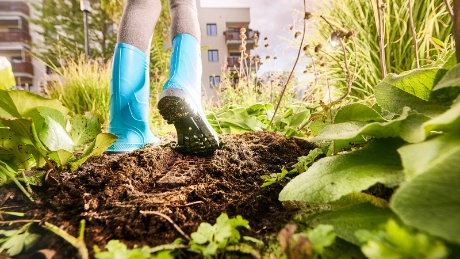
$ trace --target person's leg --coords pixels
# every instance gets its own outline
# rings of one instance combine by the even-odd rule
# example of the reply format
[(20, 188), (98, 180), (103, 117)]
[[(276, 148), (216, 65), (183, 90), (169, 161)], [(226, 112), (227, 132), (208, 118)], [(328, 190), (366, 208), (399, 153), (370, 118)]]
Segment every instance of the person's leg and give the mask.
[(118, 140), (106, 151), (112, 153), (128, 152), (140, 148), (146, 144), (158, 142), (158, 140), (151, 132), (149, 126), (150, 89), (149, 64), (150, 45), (155, 25), (159, 17), (161, 9), (161, 4), (160, 0), (127, 0), (120, 25), (117, 43), (114, 54), (112, 76), (110, 91), (111, 95), (110, 100), (110, 113), (109, 132), (119, 136)]
[(169, 0), (169, 4), (171, 20), (171, 39), (174, 39), (177, 35), (185, 33), (193, 36), (200, 43), (201, 36), (198, 18), (196, 2), (195, 0)]
[(168, 80), (165, 84), (158, 103), (160, 113), (166, 121), (176, 127), (179, 148), (188, 153), (198, 154), (203, 153), (211, 153), (219, 147), (219, 141), (216, 133), (208, 122), (204, 114), (201, 104), (201, 81), (202, 71), (200, 41), (200, 31), (195, 0), (170, 0), (171, 28), (171, 34), (173, 50), (170, 63), (170, 75)]

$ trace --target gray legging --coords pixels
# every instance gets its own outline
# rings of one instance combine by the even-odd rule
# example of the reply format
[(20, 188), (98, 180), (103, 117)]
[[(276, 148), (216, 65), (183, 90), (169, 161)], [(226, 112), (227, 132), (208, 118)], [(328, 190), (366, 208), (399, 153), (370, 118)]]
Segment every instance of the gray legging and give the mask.
[[(124, 10), (120, 25), (117, 41), (129, 44), (138, 48), (143, 51), (146, 55), (149, 55), (151, 41), (156, 23), (159, 17), (161, 9), (161, 0), (128, 0)], [(200, 43), (200, 31), (195, 0), (169, 0), (171, 20), (171, 39), (174, 39), (175, 36), (182, 33), (186, 33), (195, 37)]]

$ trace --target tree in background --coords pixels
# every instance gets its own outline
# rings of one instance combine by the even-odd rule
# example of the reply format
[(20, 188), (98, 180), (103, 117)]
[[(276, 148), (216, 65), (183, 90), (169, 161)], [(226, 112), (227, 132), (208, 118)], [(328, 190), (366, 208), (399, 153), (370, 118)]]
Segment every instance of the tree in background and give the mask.
[[(43, 37), (44, 41), (34, 46), (40, 53), (33, 53), (45, 62), (52, 61), (55, 65), (60, 58), (67, 57), (75, 59), (84, 52), (84, 40), (83, 13), (80, 9), (80, 0), (44, 0), (41, 2), (32, 2), (31, 4), (37, 12), (37, 18), (31, 18), (30, 22), (39, 26), (43, 30), (36, 31)], [(114, 23), (107, 11), (103, 9), (100, 1), (91, 1), (91, 12), (89, 16), (89, 29), (91, 52), (91, 58), (106, 61), (111, 58), (116, 41), (116, 34), (114, 30)]]
[[(38, 33), (45, 38), (43, 42), (34, 46), (41, 53), (35, 53), (39, 58), (46, 62), (50, 61), (56, 64), (64, 57), (68, 57), (76, 60), (78, 56), (84, 53), (84, 42), (83, 13), (80, 9), (80, 0), (43, 0), (41, 4), (37, 2), (31, 4), (38, 13), (38, 17), (29, 21), (42, 28)], [(116, 43), (117, 33), (116, 29), (121, 19), (125, 0), (91, 0), (91, 11), (89, 19), (89, 28), (91, 52), (90, 55), (92, 59), (102, 59), (102, 61), (106, 61), (112, 58), (114, 47)], [(170, 21), (168, 0), (161, 0), (163, 8), (158, 22), (155, 31), (154, 37), (152, 41), (151, 60), (151, 73), (154, 80), (165, 78), (169, 72), (169, 51), (163, 48), (163, 42), (168, 40)]]

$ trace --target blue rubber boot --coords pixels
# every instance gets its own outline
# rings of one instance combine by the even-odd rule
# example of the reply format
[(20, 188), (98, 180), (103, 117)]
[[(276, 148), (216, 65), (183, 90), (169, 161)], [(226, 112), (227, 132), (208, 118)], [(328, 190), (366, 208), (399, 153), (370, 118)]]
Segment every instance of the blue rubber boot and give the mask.
[(184, 152), (192, 154), (209, 154), (214, 152), (219, 146), (219, 140), (217, 134), (208, 122), (204, 114), (201, 104), (201, 82), (202, 70), (200, 46), (197, 40), (189, 34), (179, 34), (174, 38), (172, 46), (173, 50), (170, 63), (170, 77), (163, 87), (158, 104), (158, 108), (160, 113), (169, 124), (174, 124), (177, 132), (178, 144), (178, 149)]
[(149, 99), (150, 95), (149, 80), (149, 61), (147, 55), (137, 48), (131, 45), (123, 43), (118, 43), (115, 49), (113, 64), (112, 77), (110, 91), (110, 119), (108, 131), (118, 136), (118, 140), (105, 151), (108, 153), (120, 153), (129, 152), (142, 147), (147, 144), (159, 142), (159, 139), (153, 135), (149, 127)]

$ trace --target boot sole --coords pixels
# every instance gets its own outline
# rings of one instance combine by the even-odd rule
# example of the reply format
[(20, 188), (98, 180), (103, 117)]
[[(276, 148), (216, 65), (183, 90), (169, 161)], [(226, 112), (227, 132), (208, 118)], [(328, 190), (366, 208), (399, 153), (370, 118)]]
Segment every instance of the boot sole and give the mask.
[(164, 96), (158, 103), (158, 108), (160, 113), (167, 122), (169, 124), (174, 124), (177, 132), (178, 145), (177, 149), (180, 151), (191, 154), (211, 154), (220, 147), (218, 141), (201, 117), (198, 112), (193, 109), (184, 99), (176, 96)]

